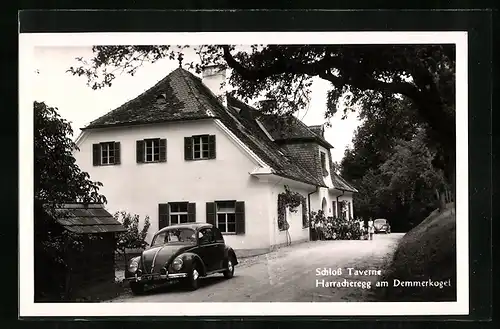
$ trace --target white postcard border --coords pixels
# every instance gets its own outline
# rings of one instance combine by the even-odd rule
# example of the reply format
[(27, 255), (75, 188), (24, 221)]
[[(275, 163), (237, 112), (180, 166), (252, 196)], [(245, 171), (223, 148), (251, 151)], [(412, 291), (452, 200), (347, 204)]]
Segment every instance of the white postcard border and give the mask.
[[(40, 33), (32, 34), (24, 33), (19, 35), (19, 203), (19, 316), (30, 316), (232, 316), (315, 315), (319, 316), (388, 315), (465, 315), (469, 313), (468, 200), (468, 121), (467, 31), (453, 32), (233, 32), (181, 33)], [(34, 303), (33, 216), (33, 98), (31, 81), (35, 70), (33, 57), (35, 47), (107, 45), (212, 44), (375, 44), (456, 44), (456, 204), (457, 302), (390, 302), (357, 302), (286, 303), (282, 302), (266, 303), (71, 303)]]

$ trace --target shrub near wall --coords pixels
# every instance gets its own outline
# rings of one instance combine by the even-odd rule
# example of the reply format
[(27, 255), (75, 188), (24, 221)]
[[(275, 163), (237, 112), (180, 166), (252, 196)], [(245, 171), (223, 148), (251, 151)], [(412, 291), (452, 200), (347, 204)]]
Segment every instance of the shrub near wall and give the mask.
[(322, 211), (320, 211), (311, 213), (312, 225), (316, 232), (316, 236), (320, 239), (327, 240), (359, 240), (363, 235), (363, 231), (361, 230), (360, 221), (349, 218), (325, 217)]

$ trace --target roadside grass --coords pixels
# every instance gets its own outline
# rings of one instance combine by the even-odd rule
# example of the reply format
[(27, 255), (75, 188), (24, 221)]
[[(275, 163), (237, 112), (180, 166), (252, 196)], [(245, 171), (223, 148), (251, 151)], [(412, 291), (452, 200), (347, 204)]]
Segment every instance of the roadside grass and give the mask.
[[(421, 223), (405, 235), (399, 242), (393, 257), (389, 263), (381, 280), (389, 281), (389, 287), (377, 289), (377, 298), (384, 301), (412, 302), (419, 301), (431, 302), (442, 301), (456, 301), (456, 222), (454, 205), (449, 204), (443, 212), (435, 210)], [(394, 279), (405, 281), (420, 281), (424, 280), (443, 281), (451, 280), (451, 286), (442, 288), (434, 287), (393, 287)]]

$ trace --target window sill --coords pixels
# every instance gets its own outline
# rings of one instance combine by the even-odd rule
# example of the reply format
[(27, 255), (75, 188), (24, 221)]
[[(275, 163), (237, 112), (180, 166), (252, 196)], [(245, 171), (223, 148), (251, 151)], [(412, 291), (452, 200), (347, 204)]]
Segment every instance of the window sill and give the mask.
[(187, 161), (205, 161), (210, 160), (214, 160), (217, 158), (199, 158), (201, 159), (196, 159), (184, 160)]
[(237, 235), (237, 233), (235, 232), (221, 232), (222, 235)]
[(166, 161), (145, 161), (137, 164), (147, 164), (162, 163), (166, 163)]
[(99, 164), (98, 166), (102, 167), (106, 167), (120, 165), (116, 163), (112, 163), (110, 164)]

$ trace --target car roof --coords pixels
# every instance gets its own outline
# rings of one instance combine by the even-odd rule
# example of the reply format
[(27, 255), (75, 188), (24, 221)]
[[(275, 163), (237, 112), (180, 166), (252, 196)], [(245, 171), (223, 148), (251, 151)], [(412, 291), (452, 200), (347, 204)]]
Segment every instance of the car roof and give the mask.
[(185, 223), (177, 224), (165, 227), (158, 231), (157, 234), (166, 231), (170, 229), (179, 228), (185, 228), (194, 230), (198, 230), (202, 228), (209, 228), (213, 227), (213, 225), (208, 223), (192, 222), (188, 222), (190, 223)]
[(375, 221), (387, 221), (387, 219), (381, 218), (377, 218), (379, 219), (375, 219)]

